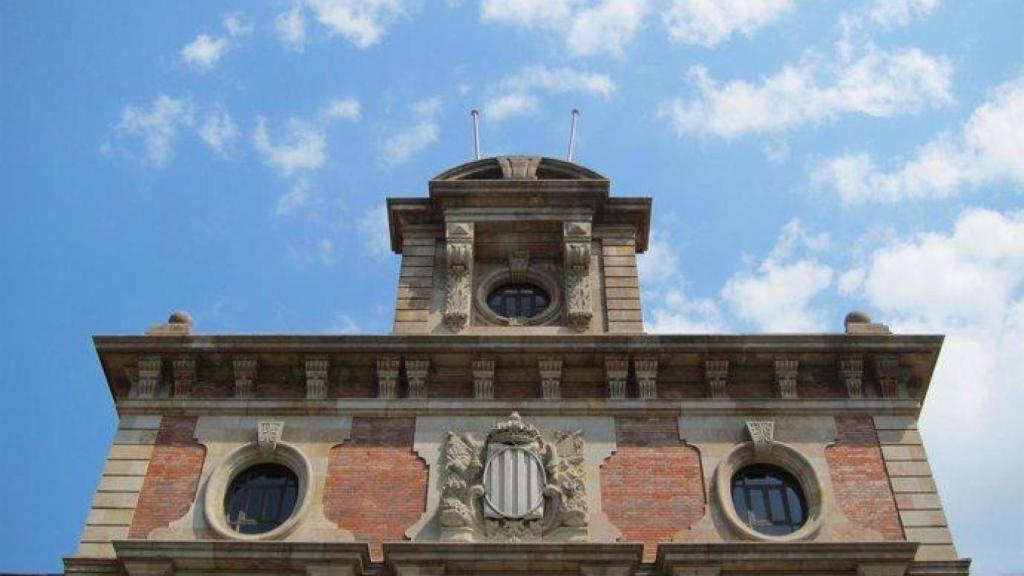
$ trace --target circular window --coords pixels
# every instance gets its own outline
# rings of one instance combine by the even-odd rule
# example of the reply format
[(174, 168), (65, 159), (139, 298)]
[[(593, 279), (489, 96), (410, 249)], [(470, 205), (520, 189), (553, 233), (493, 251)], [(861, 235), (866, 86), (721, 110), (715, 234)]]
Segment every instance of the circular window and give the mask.
[(536, 317), (549, 308), (551, 299), (548, 293), (538, 286), (527, 283), (515, 283), (502, 285), (490, 292), (487, 299), (487, 306), (496, 314), (504, 318), (519, 320), (524, 320)]
[(230, 528), (241, 534), (261, 534), (275, 529), (291, 517), (297, 503), (299, 492), (299, 481), (297, 475), (288, 467), (275, 463), (263, 463), (248, 468), (242, 471), (233, 478), (225, 495), (224, 506), (226, 522)]
[(754, 465), (743, 468), (732, 477), (731, 491), (733, 504), (737, 514), (749, 527), (763, 534), (779, 536), (793, 533), (800, 529), (806, 521), (806, 502), (798, 481), (792, 475), (778, 467), (765, 465)]

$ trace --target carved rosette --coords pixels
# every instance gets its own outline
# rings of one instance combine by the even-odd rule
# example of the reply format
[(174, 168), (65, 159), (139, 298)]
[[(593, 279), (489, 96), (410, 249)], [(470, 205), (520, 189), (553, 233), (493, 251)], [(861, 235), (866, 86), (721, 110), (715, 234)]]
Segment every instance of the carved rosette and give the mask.
[(474, 224), (470, 222), (448, 223), (446, 229), (446, 268), (447, 279), (445, 301), (444, 321), (453, 330), (457, 331), (464, 327), (469, 318), (471, 306)]
[(591, 286), (590, 273), (591, 249), (591, 223), (584, 221), (564, 222), (563, 228), (564, 244), (564, 262), (567, 316), (570, 327), (577, 331), (587, 330), (592, 318)]
[[(559, 530), (576, 531), (585, 536), (589, 518), (586, 499), (584, 459), (584, 443), (582, 432), (557, 431), (548, 439), (534, 426), (523, 422), (516, 412), (507, 421), (496, 424), (482, 442), (470, 434), (449, 432), (445, 443), (441, 501), (439, 515), (444, 537), (450, 540), (486, 540), (504, 542), (539, 541), (546, 535)], [(518, 514), (502, 509), (501, 495), (507, 487), (514, 492), (520, 488), (517, 484), (530, 466), (538, 466), (544, 481), (538, 493), (542, 500), (542, 507)], [(525, 454), (526, 458), (505, 461), (519, 462), (518, 467), (502, 468), (503, 474), (485, 473), (491, 459), (503, 456), (506, 451)]]

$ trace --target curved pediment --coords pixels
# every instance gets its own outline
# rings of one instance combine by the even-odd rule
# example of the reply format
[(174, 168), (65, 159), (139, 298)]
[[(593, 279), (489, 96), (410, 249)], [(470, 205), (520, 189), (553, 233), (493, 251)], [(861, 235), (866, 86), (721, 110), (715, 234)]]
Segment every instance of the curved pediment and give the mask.
[(479, 180), (607, 180), (604, 176), (579, 164), (547, 157), (519, 155), (512, 156), (499, 156), (472, 161), (452, 168), (435, 176), (432, 181)]

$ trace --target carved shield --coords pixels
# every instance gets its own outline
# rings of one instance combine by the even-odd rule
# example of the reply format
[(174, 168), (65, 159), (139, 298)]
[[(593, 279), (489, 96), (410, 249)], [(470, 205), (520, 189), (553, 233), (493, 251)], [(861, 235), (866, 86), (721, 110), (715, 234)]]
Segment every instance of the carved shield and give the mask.
[(487, 447), (487, 460), (484, 474), (485, 496), (485, 516), (491, 518), (526, 519), (536, 519), (543, 517), (543, 488), (546, 482), (546, 474), (537, 453), (525, 447), (493, 443)]

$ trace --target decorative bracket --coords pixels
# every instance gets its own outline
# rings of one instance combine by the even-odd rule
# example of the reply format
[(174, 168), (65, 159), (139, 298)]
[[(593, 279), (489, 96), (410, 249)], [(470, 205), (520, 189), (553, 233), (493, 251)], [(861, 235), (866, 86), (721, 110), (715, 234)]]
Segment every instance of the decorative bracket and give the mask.
[(474, 383), (474, 397), (478, 399), (493, 399), (494, 395), (494, 384), (495, 364), (494, 360), (488, 359), (479, 359), (472, 362), (472, 372)]
[(779, 397), (789, 399), (798, 397), (797, 387), (799, 363), (797, 360), (785, 359), (785, 360), (775, 360), (775, 373), (779, 391)]
[(861, 398), (863, 395), (863, 361), (859, 358), (845, 358), (840, 360), (840, 376), (845, 385), (848, 398)]
[(645, 400), (657, 398), (657, 391), (656, 386), (658, 367), (658, 361), (655, 359), (634, 359), (634, 370), (636, 378), (638, 391), (638, 397)]
[(708, 360), (705, 362), (706, 378), (708, 389), (708, 397), (713, 398), (728, 398), (727, 385), (729, 365), (729, 360)]
[(606, 358), (605, 362), (606, 368), (606, 378), (610, 399), (625, 399), (627, 395), (628, 361), (624, 358)]
[(774, 421), (746, 421), (746, 427), (754, 446), (755, 455), (758, 457), (763, 457), (770, 453), (774, 440)]
[(564, 266), (566, 297), (569, 324), (575, 331), (583, 331), (587, 329), (592, 319), (590, 268), (591, 252), (591, 223), (587, 221), (568, 221), (563, 223), (564, 251)]
[(423, 399), (427, 398), (427, 382), (429, 371), (429, 359), (406, 359), (405, 364), (406, 376), (408, 384), (408, 398), (414, 398)]
[(542, 387), (542, 397), (545, 399), (557, 399), (561, 397), (560, 388), (560, 384), (562, 373), (562, 359), (542, 359), (538, 361)]
[(262, 456), (268, 458), (274, 454), (276, 448), (282, 437), (284, 425), (284, 421), (260, 421), (258, 424), (258, 440), (259, 450)]
[(901, 396), (900, 385), (903, 379), (903, 372), (900, 368), (898, 356), (879, 356), (875, 358), (875, 368), (878, 379), (882, 397), (887, 399), (898, 398)]
[(397, 382), (399, 374), (400, 364), (399, 358), (395, 357), (382, 357), (377, 359), (378, 397), (382, 399), (393, 399), (397, 398)]
[(325, 399), (327, 395), (329, 367), (329, 361), (325, 358), (306, 358), (305, 363), (306, 385), (307, 399)]
[(474, 224), (470, 222), (457, 222), (446, 224), (446, 260), (447, 278), (444, 321), (453, 330), (457, 331), (464, 327), (470, 315), (473, 256)]
[(173, 383), (173, 396), (176, 398), (187, 398), (191, 396), (193, 387), (196, 379), (196, 361), (192, 358), (179, 358), (172, 361)]
[(162, 364), (162, 359), (157, 356), (140, 358), (137, 363), (137, 398), (154, 399), (161, 380)]
[(236, 359), (233, 363), (233, 368), (235, 380), (235, 398), (244, 399), (251, 398), (254, 394), (255, 384), (257, 379), (258, 367), (257, 360), (253, 359)]

